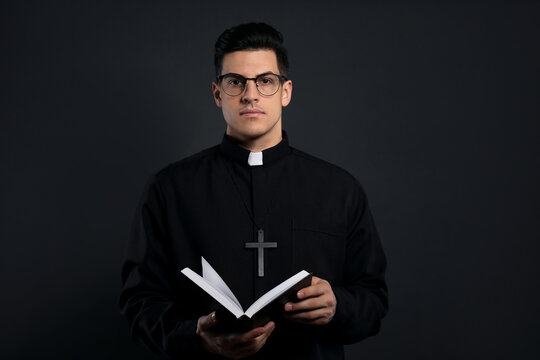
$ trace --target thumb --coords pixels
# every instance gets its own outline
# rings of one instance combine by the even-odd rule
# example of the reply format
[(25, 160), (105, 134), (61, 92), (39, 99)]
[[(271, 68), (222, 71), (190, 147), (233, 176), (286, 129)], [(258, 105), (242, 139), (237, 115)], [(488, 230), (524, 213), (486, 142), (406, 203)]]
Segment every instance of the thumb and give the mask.
[(201, 317), (199, 320), (199, 325), (202, 330), (206, 330), (212, 327), (217, 324), (217, 319), (216, 314), (217, 313), (213, 312), (209, 314), (209, 315)]

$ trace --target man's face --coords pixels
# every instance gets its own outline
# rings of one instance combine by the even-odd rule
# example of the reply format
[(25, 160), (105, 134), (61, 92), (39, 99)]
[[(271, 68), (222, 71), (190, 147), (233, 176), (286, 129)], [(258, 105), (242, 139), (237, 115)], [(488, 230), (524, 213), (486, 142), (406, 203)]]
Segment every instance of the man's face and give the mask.
[[(281, 121), (282, 107), (287, 106), (290, 102), (292, 90), (292, 84), (290, 80), (284, 82), (277, 92), (270, 96), (260, 95), (253, 80), (248, 80), (245, 89), (240, 95), (230, 96), (223, 91), (221, 85), (214, 82), (212, 86), (215, 102), (222, 110), (224, 118), (227, 124), (227, 135), (243, 142), (257, 141), (260, 145), (273, 146), (281, 140)], [(253, 78), (269, 72), (280, 75), (275, 52), (271, 50), (246, 50), (226, 54), (223, 59), (221, 75), (232, 73), (241, 75), (246, 78)]]

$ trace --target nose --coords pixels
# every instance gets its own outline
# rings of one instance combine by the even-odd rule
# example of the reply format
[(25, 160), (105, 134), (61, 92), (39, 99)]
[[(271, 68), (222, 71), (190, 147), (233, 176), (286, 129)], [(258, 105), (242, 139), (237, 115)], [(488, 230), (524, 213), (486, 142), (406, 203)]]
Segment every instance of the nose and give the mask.
[(247, 79), (246, 82), (244, 91), (242, 95), (242, 101), (247, 103), (254, 102), (258, 101), (259, 96), (259, 92), (258, 92), (255, 80), (251, 79)]

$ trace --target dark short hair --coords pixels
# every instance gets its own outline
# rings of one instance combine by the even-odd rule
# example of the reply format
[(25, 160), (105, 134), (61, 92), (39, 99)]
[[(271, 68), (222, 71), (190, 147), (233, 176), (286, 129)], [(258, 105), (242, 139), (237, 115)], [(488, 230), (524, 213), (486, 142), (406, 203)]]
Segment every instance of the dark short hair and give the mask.
[(270, 25), (263, 23), (248, 23), (241, 24), (226, 30), (220, 35), (215, 44), (214, 60), (216, 76), (221, 75), (222, 65), (223, 59), (226, 54), (237, 51), (246, 50), (257, 50), (261, 49), (272, 50), (275, 52), (279, 70), (282, 75), (287, 76), (289, 67), (288, 60), (287, 51), (283, 44), (283, 35)]

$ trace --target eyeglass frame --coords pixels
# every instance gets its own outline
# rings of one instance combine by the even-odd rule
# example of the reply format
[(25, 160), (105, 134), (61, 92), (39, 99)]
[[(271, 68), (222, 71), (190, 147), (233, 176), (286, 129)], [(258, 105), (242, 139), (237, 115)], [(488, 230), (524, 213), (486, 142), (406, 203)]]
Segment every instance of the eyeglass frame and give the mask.
[[(288, 78), (284, 75), (276, 74), (272, 72), (266, 72), (258, 75), (254, 78), (247, 78), (239, 74), (235, 73), (229, 73), (217, 76), (216, 77), (217, 82), (222, 86), (222, 81), (224, 77), (233, 75), (243, 79), (243, 90), (239, 94), (235, 95), (231, 95), (227, 93), (223, 87), (222, 88), (225, 93), (230, 96), (238, 96), (242, 94), (246, 90), (247, 86), (247, 80), (253, 80), (255, 84), (257, 90), (260, 95), (265, 96), (272, 96), (276, 94), (279, 90), (279, 89)], [(277, 88), (275, 92), (271, 94), (264, 94), (260, 91), (257, 83), (257, 79), (267, 75), (273, 75), (278, 77), (280, 84)]]

